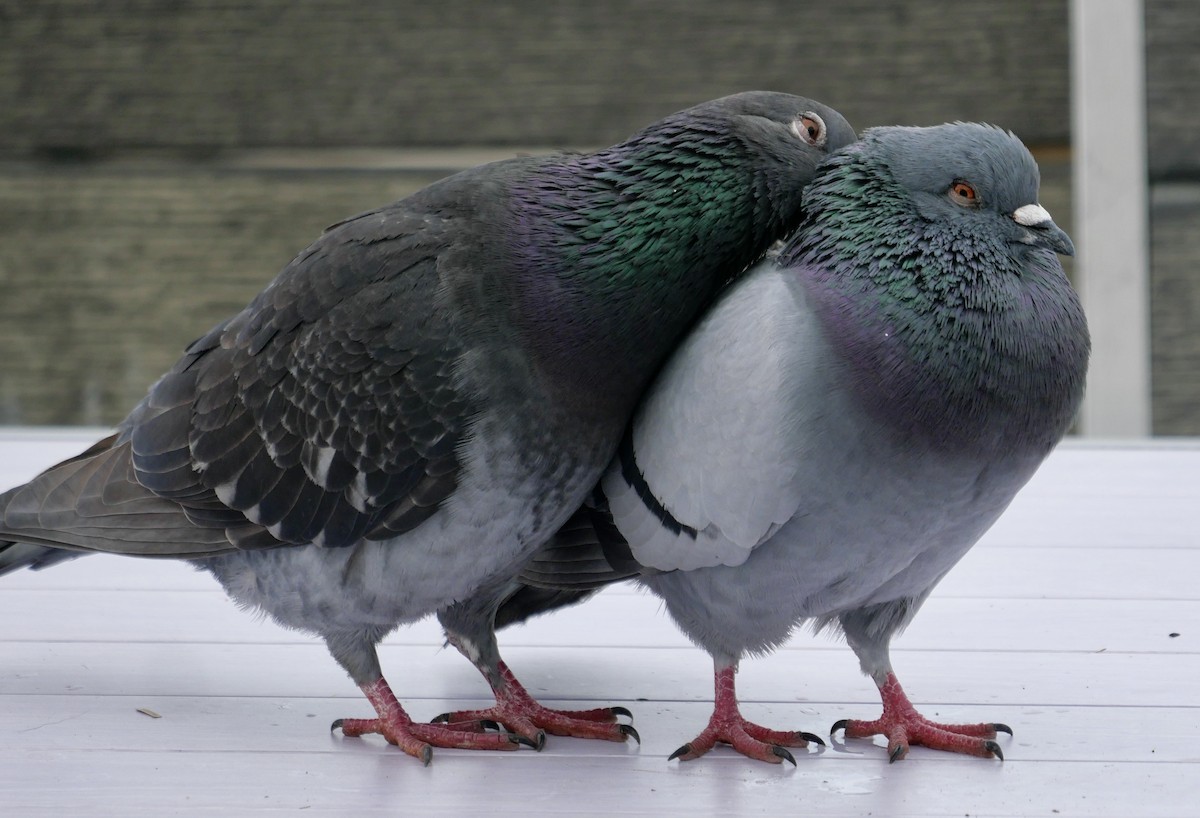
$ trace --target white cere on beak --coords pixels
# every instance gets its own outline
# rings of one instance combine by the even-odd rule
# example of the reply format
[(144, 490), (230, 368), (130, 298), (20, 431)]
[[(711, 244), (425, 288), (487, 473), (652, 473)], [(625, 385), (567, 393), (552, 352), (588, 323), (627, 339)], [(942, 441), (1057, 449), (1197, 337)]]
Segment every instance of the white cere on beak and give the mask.
[(1034, 203), (1022, 206), (1014, 211), (1012, 216), (1017, 223), (1023, 226), (1030, 227), (1034, 227), (1052, 221), (1052, 218), (1048, 211), (1039, 204)]

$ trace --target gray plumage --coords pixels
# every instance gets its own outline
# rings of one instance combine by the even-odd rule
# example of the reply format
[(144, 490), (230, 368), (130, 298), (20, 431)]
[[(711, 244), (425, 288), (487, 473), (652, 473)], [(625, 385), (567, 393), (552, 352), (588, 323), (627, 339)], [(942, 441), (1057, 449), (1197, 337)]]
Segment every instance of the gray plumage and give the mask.
[[(892, 670), (888, 647), (940, 580), (993, 523), (1067, 430), (1081, 400), (1090, 346), (1085, 318), (1055, 254), (1074, 252), (1069, 240), (1037, 203), (1038, 173), (1034, 160), (1014, 135), (990, 126), (960, 123), (932, 128), (876, 128), (824, 164), (805, 194), (805, 219), (777, 257), (763, 262), (727, 292), (674, 354), (638, 409), (619, 454), (591, 503), (533, 560), (497, 617), (502, 624), (582, 599), (603, 581), (602, 563), (624, 543), (635, 562), (613, 565), (608, 580), (633, 576), (662, 598), (680, 628), (715, 659), (719, 697), (713, 723), (677, 755), (694, 758), (718, 740), (770, 762), (789, 755), (746, 736), (732, 696), (732, 673), (741, 657), (773, 650), (801, 623), (840, 629), (881, 692), (885, 715), (875, 722), (838, 722), (851, 735), (886, 734), (894, 761), (914, 743), (984, 755), (1002, 754), (992, 737), (1003, 725), (934, 725), (913, 712)], [(801, 734), (772, 733), (764, 743), (804, 743)]]
[(234, 599), (288, 626), (316, 632), (377, 707), (379, 723), (342, 725), (348, 734), (378, 731), (428, 761), (429, 746), (501, 746), (505, 742), (411, 725), (383, 681), (374, 646), (392, 628), (471, 597), (479, 588), (507, 577), (571, 514), (609, 461), (642, 388), (704, 305), (798, 221), (801, 190), (821, 156), (854, 138), (839, 114), (809, 99), (755, 91), (705, 103), (664, 119), (614, 147), (587, 154), (512, 159), (464, 171), (391, 205), (336, 224), (283, 270), (245, 309), (198, 339), (107, 440), (0, 497), (0, 573), (90, 551), (190, 559), (216, 577)]

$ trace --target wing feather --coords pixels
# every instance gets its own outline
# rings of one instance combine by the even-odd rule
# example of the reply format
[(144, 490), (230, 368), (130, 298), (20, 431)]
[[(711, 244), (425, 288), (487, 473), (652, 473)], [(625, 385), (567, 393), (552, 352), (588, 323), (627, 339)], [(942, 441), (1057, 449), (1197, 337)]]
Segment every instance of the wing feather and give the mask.
[(680, 570), (719, 565), (738, 565), (781, 524), (795, 515), (799, 502), (793, 464), (802, 458), (798, 408), (783, 396), (796, 394), (794, 379), (804, 368), (797, 364), (811, 349), (794, 335), (808, 328), (798, 294), (786, 275), (767, 260), (758, 266), (714, 307), (675, 353), (636, 415), (621, 459), (601, 481), (617, 526), (629, 542), (636, 560), (659, 570)]
[(293, 261), (246, 309), (193, 343), (173, 369), (156, 384), (113, 437), (1, 497), (0, 537), (41, 545), (152, 556), (206, 556), (237, 548), (260, 548), (313, 542), (330, 547), (347, 546), (365, 537), (384, 539), (411, 529), (432, 515), (457, 488), (460, 469), (457, 447), (475, 407), (454, 381), (454, 366), (464, 350), (453, 310), (444, 309), (439, 255), (469, 238), (452, 218), (414, 210), (402, 203), (339, 224)]

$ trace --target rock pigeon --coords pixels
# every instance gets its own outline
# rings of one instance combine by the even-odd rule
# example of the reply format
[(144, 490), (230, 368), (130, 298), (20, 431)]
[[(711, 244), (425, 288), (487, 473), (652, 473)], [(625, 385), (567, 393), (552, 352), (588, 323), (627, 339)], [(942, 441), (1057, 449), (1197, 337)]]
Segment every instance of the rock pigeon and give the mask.
[(335, 225), (292, 261), (246, 308), (193, 343), (111, 436), (0, 497), (0, 571), (45, 566), (85, 551), (182, 558), (213, 574), (234, 600), (287, 626), (316, 633), (373, 704), (377, 717), (336, 721), (347, 736), (375, 732), (428, 764), (432, 746), (511, 749), (530, 736), (485, 732), (478, 726), (413, 723), (383, 678), (375, 647), (390, 630), (468, 598), (479, 588), (512, 576), (578, 507), (613, 455), (642, 390), (681, 336), (723, 285), (757, 260), (798, 222), (801, 193), (819, 160), (856, 137), (840, 114), (812, 100), (780, 93), (748, 92), (708, 102), (667, 117), (612, 147), (590, 153), (516, 158), (465, 170), (400, 201)]
[(1002, 759), (996, 724), (945, 725), (927, 720), (911, 706), (890, 664), (889, 641), (910, 621), (932, 589), (992, 524), (1069, 428), (1082, 396), (1090, 346), (1085, 316), (1055, 254), (1073, 254), (1072, 242), (1037, 201), (1039, 168), (1016, 136), (993, 126), (958, 123), (926, 128), (878, 127), (824, 163), (805, 193), (803, 222), (782, 248), (729, 288), (673, 355), (641, 404), (613, 462), (590, 501), (538, 554), (496, 616), (498, 626), (581, 599), (603, 583), (632, 576), (662, 599), (675, 622), (715, 660), (715, 706), (708, 727), (671, 757), (692, 760), (722, 741), (755, 760), (796, 762), (785, 746), (804, 746), (813, 734), (770, 730), (739, 715), (733, 676), (742, 656), (774, 650), (800, 623), (840, 630), (882, 695), (883, 714), (874, 721), (838, 721), (847, 737), (886, 736), (892, 761), (904, 756), (912, 744)]

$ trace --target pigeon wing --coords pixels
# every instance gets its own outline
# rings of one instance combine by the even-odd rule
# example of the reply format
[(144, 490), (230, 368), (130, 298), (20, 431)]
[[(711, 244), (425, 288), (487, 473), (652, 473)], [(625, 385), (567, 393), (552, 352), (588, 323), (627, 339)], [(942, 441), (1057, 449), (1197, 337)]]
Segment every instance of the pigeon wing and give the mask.
[(802, 410), (785, 398), (802, 368), (799, 363), (810, 351), (801, 337), (810, 327), (794, 285), (767, 260), (719, 302), (675, 353), (638, 411), (616, 463), (601, 482), (617, 527), (631, 545), (633, 556), (643, 565), (660, 570), (679, 570), (718, 565), (741, 565), (753, 549), (796, 513), (800, 497), (795, 485)]
[(47, 545), (149, 556), (199, 557), (234, 549), (311, 543), (338, 548), (365, 538), (383, 539), (410, 529), (431, 515), (455, 489), (460, 466), (455, 449), (473, 408), (455, 383), (453, 369), (462, 349), (447, 310), (440, 308), (439, 260), (452, 245), (453, 219), (404, 209), (402, 203), (338, 224), (290, 264), (244, 311), (194, 343), (127, 419), (118, 435), (7, 493), (1, 538)]

